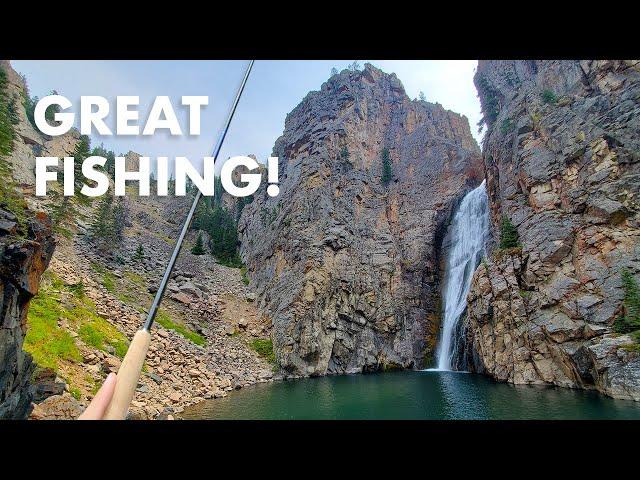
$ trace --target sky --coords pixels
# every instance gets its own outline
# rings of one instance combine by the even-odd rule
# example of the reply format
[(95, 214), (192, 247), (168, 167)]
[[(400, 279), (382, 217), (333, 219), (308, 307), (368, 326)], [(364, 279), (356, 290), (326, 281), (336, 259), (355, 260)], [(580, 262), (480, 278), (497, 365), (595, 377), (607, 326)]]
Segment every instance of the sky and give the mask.
[[(143, 125), (154, 98), (162, 94), (170, 97), (183, 130), (187, 130), (188, 111), (180, 103), (183, 95), (204, 95), (209, 97), (209, 105), (202, 110), (200, 136), (171, 136), (161, 131), (152, 136), (91, 136), (93, 146), (102, 143), (117, 154), (133, 151), (148, 156), (186, 156), (196, 165), (201, 165), (201, 158), (211, 154), (247, 65), (248, 61), (32, 61), (12, 61), (13, 68), (26, 76), (31, 96), (41, 97), (55, 90), (73, 103), (72, 111), (79, 112), (80, 95), (98, 95), (107, 98), (114, 113), (105, 122), (115, 132), (115, 96), (120, 95), (140, 95), (140, 121)], [(255, 154), (260, 162), (265, 163), (277, 138), (282, 134), (286, 115), (312, 90), (318, 90), (329, 77), (332, 68), (345, 69), (351, 61), (314, 60), (310, 61), (256, 61), (223, 147), (220, 158), (224, 159), (230, 156)], [(396, 73), (410, 98), (415, 99), (423, 91), (427, 101), (441, 104), (446, 108), (466, 116), (469, 120), (472, 134), (480, 141), (477, 126), (481, 116), (479, 103), (473, 81), (477, 60), (461, 61), (358, 60), (361, 66), (368, 62), (388, 73)]]

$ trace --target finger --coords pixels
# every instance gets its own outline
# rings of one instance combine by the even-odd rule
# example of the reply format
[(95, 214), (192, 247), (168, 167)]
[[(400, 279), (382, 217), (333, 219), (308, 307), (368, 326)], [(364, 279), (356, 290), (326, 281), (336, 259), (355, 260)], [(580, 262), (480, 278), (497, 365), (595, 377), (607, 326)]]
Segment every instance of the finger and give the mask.
[(87, 408), (78, 418), (80, 420), (98, 420), (102, 418), (112, 398), (115, 388), (117, 378), (115, 373), (110, 373), (105, 380), (105, 381)]

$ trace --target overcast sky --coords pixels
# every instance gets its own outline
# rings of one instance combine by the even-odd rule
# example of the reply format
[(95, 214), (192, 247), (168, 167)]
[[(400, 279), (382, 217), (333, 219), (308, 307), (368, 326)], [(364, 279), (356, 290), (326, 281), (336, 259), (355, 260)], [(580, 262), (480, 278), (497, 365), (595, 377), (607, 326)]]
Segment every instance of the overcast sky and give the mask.
[[(183, 95), (209, 95), (209, 104), (202, 112), (202, 135), (174, 137), (160, 132), (151, 137), (133, 136), (106, 136), (92, 135), (92, 144), (103, 143), (118, 154), (132, 150), (147, 156), (186, 156), (199, 166), (203, 156), (210, 155), (247, 64), (247, 61), (11, 61), (15, 70), (26, 75), (31, 95), (44, 96), (54, 89), (78, 106), (80, 95), (97, 95), (107, 97), (114, 111), (116, 95), (138, 95), (141, 100), (141, 122), (145, 117), (155, 96), (166, 95), (171, 97), (183, 129), (187, 129), (187, 111), (179, 104)], [(282, 134), (285, 117), (309, 91), (318, 89), (329, 77), (333, 66), (342, 71), (351, 61), (256, 61), (221, 154), (221, 158), (254, 153), (263, 164), (271, 152), (275, 140)], [(389, 73), (394, 72), (402, 82), (410, 98), (417, 98), (421, 90), (428, 101), (440, 103), (446, 108), (468, 117), (474, 137), (480, 141), (476, 125), (480, 118), (480, 107), (472, 79), (478, 61), (403, 61), (369, 60), (372, 64)], [(106, 122), (115, 132), (115, 115)], [(368, 61), (359, 59), (361, 65)]]

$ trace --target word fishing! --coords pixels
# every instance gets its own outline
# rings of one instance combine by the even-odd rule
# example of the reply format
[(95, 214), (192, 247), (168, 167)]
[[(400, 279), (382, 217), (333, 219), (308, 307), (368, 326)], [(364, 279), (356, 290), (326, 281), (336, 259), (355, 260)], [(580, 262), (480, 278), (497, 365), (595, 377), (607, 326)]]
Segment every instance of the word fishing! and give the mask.
[[(140, 113), (130, 107), (139, 105), (139, 96), (118, 96), (116, 100), (116, 135), (154, 135), (157, 130), (167, 130), (170, 135), (179, 136), (183, 132), (169, 97), (165, 96), (156, 97), (142, 130), (138, 122)], [(152, 172), (150, 157), (140, 156), (138, 170), (126, 170), (126, 157), (115, 157), (114, 193), (117, 197), (125, 195), (127, 181), (138, 181), (139, 195), (150, 196), (151, 181), (154, 177), (158, 196), (168, 196), (170, 162), (168, 157), (157, 156), (155, 176)], [(222, 186), (228, 194), (238, 197), (244, 197), (254, 194), (260, 186), (262, 178), (257, 160), (247, 156), (233, 156), (222, 165), (220, 176)], [(63, 135), (71, 129), (75, 121), (74, 113), (64, 111), (73, 105), (65, 96), (50, 95), (40, 99), (34, 110), (34, 119), (37, 127), (44, 133), (51, 136)], [(175, 175), (175, 196), (187, 195), (187, 177), (206, 196), (214, 196), (214, 169), (215, 157), (203, 157), (203, 175), (193, 166), (187, 158), (178, 156), (173, 159), (173, 171)], [(104, 120), (109, 114), (109, 102), (102, 96), (82, 96), (80, 106), (80, 134), (87, 135), (96, 132), (101, 135), (113, 135)], [(106, 194), (111, 184), (104, 168), (108, 160), (101, 156), (90, 156), (82, 161), (81, 172), (94, 185), (83, 184), (80, 193), (85, 196), (94, 197)], [(44, 157), (36, 157), (36, 196), (47, 195), (47, 182), (57, 182), (61, 157)], [(200, 109), (208, 104), (208, 96), (182, 96), (182, 105), (189, 110), (189, 135), (200, 135)], [(63, 196), (74, 196), (76, 188), (76, 160), (72, 157), (62, 157)], [(268, 157), (268, 195), (274, 197), (279, 194), (278, 179), (278, 157)], [(245, 185), (237, 186), (232, 180), (234, 172), (239, 166), (250, 173), (240, 173), (240, 181)], [(54, 109), (53, 119), (57, 124), (51, 125), (45, 116), (49, 107)]]

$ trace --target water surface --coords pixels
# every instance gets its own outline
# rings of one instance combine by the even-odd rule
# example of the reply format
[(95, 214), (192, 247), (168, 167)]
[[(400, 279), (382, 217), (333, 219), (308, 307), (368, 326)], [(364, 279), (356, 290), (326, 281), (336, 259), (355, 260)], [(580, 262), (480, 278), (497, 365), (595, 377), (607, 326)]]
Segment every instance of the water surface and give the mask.
[(466, 373), (441, 371), (407, 371), (379, 374), (320, 377), (262, 384), (232, 392), (225, 398), (206, 401), (185, 410), (183, 417), (194, 419), (466, 419), (640, 419), (640, 403), (609, 398), (595, 392), (552, 387), (518, 386), (495, 382), (484, 376)]

